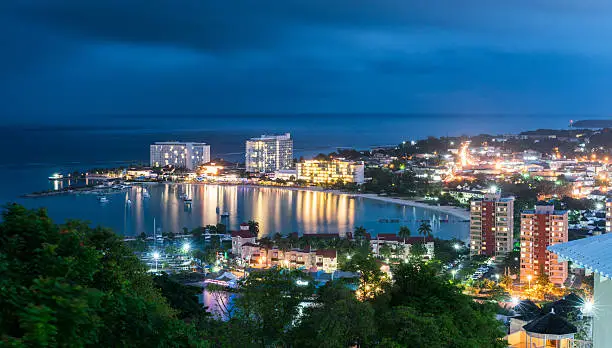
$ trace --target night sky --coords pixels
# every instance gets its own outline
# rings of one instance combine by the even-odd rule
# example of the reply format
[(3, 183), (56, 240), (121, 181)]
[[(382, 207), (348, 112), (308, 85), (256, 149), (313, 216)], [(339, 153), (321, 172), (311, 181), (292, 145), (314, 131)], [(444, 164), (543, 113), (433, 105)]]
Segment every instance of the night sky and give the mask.
[(523, 0), (503, 1), (481, 0), (307, 0), (163, 0), (3, 0), (0, 4), (0, 115), (3, 123), (72, 120), (87, 115), (303, 113), (478, 113), (607, 114), (612, 108), (612, 2), (608, 0)]

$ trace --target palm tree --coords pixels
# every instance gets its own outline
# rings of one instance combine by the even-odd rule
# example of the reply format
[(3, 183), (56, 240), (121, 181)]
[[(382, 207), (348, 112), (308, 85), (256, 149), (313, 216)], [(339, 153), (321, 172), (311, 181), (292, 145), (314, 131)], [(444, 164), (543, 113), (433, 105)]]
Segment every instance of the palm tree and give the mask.
[(354, 238), (357, 239), (361, 239), (365, 238), (366, 230), (363, 226), (357, 226), (359, 227), (355, 227), (354, 234)]
[(255, 221), (251, 220), (249, 222), (248, 220), (249, 230), (250, 232), (256, 235), (259, 235), (259, 223)]
[(425, 243), (425, 239), (432, 236), (432, 229), (428, 222), (424, 222), (419, 226), (418, 231), (419, 235), (422, 235), (424, 239), (423, 238), (423, 243)]
[(399, 230), (398, 236), (403, 239), (405, 245), (406, 239), (410, 237), (411, 233), (410, 229), (406, 226), (401, 226)]

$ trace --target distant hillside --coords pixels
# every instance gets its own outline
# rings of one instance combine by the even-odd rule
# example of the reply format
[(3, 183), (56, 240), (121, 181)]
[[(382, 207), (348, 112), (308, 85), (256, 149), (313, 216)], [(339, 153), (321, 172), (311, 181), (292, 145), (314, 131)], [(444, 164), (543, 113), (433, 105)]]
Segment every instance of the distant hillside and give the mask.
[(612, 128), (612, 120), (580, 120), (573, 123), (573, 127), (576, 128)]

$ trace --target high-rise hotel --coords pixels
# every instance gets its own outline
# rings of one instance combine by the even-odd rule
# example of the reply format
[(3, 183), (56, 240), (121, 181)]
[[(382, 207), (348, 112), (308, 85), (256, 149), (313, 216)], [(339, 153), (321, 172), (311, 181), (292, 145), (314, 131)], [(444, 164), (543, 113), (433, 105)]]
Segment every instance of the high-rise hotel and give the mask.
[(496, 192), (492, 192), (485, 195), (483, 199), (472, 201), (470, 209), (470, 251), (471, 255), (502, 256), (513, 250), (514, 201), (514, 197), (506, 197), (502, 198), (500, 193)]
[(170, 165), (181, 168), (191, 169), (191, 170), (202, 164), (210, 162), (210, 145), (203, 143), (162, 142), (156, 142), (150, 146), (150, 163), (151, 167), (162, 167)]
[(553, 205), (536, 205), (535, 210), (526, 210), (521, 212), (521, 232), (520, 277), (521, 283), (527, 284), (535, 282), (539, 275), (543, 273), (547, 275), (552, 283), (558, 285), (562, 285), (565, 281), (568, 275), (568, 266), (567, 262), (560, 262), (555, 254), (550, 253), (547, 249), (548, 246), (568, 242), (568, 211), (563, 211), (555, 210)]
[(293, 165), (293, 141), (289, 133), (282, 135), (263, 135), (257, 138), (252, 138), (246, 142), (246, 168), (247, 172), (266, 173), (272, 173), (278, 170), (292, 169)]

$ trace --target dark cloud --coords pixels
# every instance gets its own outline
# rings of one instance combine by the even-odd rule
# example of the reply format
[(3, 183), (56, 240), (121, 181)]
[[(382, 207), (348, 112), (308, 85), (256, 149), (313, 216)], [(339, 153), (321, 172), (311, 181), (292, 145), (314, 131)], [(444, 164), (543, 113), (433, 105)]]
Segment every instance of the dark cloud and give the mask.
[(382, 112), (470, 112), (470, 107), (479, 112), (601, 112), (612, 107), (607, 98), (612, 72), (607, 34), (612, 30), (612, 3), (606, 1), (522, 0), (507, 2), (484, 0), (419, 0), (286, 0), (282, 1), (120, 0), (25, 0), (0, 2), (0, 75), (0, 99), (7, 101), (0, 109), (6, 115), (24, 115), (34, 120), (45, 115), (56, 115), (61, 122), (82, 114), (213, 113)]

